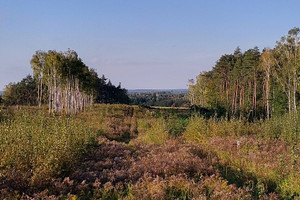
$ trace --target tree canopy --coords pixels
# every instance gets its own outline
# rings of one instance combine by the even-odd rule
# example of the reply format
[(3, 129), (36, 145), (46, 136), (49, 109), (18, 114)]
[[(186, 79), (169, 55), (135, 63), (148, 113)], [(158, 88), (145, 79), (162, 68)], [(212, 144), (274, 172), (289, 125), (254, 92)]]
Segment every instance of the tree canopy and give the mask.
[(272, 50), (267, 48), (260, 52), (257, 46), (244, 52), (243, 53), (239, 47), (231, 54), (222, 55), (216, 63), (212, 70), (207, 72), (202, 72), (198, 75), (195, 83), (190, 82), (188, 95), (192, 104), (197, 105), (215, 110), (216, 114), (228, 117), (244, 117), (250, 120), (257, 118), (269, 118), (271, 115), (286, 112), (297, 112), (297, 107), (299, 100), (299, 76), (300, 69), (299, 32), (299, 28), (292, 28), (285, 37), (284, 35)]
[(27, 76), (19, 82), (17, 83), (11, 83), (7, 85), (4, 92), (2, 96), (3, 102), (6, 105), (37, 105), (36, 80), (30, 75)]

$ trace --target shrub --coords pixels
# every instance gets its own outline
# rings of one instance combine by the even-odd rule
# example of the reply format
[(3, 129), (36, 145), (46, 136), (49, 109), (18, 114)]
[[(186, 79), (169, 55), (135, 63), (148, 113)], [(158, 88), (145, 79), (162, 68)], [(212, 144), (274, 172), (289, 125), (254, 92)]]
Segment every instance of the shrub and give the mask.
[(193, 117), (190, 121), (186, 128), (186, 131), (184, 132), (184, 136), (187, 140), (191, 140), (193, 141), (195, 140), (201, 142), (199, 141), (203, 141), (204, 135), (205, 137), (208, 133), (207, 126), (207, 120), (201, 117)]
[(158, 119), (151, 119), (146, 122), (144, 120), (140, 120), (138, 124), (138, 131), (140, 135), (139, 138), (144, 142), (150, 144), (156, 144), (161, 145), (165, 143), (168, 140), (169, 136), (167, 129), (166, 124), (163, 119)]
[(182, 117), (180, 116), (175, 115), (171, 117), (167, 120), (167, 127), (168, 131), (171, 136), (176, 137), (182, 134), (185, 131), (187, 124), (188, 126), (189, 118)]

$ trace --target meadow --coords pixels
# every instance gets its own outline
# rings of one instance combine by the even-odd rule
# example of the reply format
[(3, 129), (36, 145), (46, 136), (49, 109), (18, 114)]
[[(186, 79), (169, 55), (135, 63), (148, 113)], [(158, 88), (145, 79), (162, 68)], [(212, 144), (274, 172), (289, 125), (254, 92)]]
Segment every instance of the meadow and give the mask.
[(299, 149), (299, 136), (300, 120), (298, 115), (286, 115), (252, 123), (236, 119), (228, 120), (211, 118), (206, 119), (199, 115), (188, 110), (174, 109), (151, 109), (137, 106), (97, 104), (74, 116), (49, 116), (46, 108), (40, 109), (36, 107), (2, 107), (0, 113), (0, 160), (0, 199), (298, 199), (300, 194), (300, 176), (298, 172), (300, 166)]

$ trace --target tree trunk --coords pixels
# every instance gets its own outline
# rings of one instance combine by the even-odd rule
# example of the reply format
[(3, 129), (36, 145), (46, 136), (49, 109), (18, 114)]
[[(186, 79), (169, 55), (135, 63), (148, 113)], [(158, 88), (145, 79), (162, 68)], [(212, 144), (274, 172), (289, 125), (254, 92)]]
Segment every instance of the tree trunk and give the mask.
[(40, 89), (39, 102), (39, 106), (40, 108), (42, 103), (43, 89), (43, 83), (41, 78), (40, 83)]
[(243, 98), (242, 100), (243, 87), (240, 87), (239, 101), (239, 107), (240, 113), (239, 111), (240, 116), (240, 120), (242, 116), (242, 104)]
[(294, 112), (297, 112), (296, 96), (297, 86), (297, 76), (296, 71), (295, 69), (293, 76), (293, 108)]
[(291, 82), (290, 84), (291, 81), (289, 76), (288, 83), (288, 96), (287, 94), (288, 98), (288, 108), (290, 114), (291, 112)]
[(254, 71), (254, 80), (253, 95), (253, 109), (254, 117), (256, 117), (256, 105), (257, 99), (256, 101), (257, 95), (257, 85), (256, 74)]
[(237, 111), (237, 106), (238, 92), (238, 82), (235, 89), (235, 98), (234, 102), (235, 106), (235, 110), (234, 112), (236, 115)]
[(235, 84), (234, 87), (232, 89), (232, 112), (231, 110), (232, 114), (233, 115), (234, 115), (234, 111), (235, 103), (234, 105), (235, 101), (235, 86), (236, 88)]
[(49, 87), (49, 100), (48, 105), (49, 103), (48, 107), (49, 105), (49, 115), (53, 114), (52, 113), (52, 86), (50, 82)]
[(266, 72), (266, 95), (265, 93), (266, 97), (266, 109), (267, 119), (271, 118), (270, 117), (270, 111), (269, 100), (270, 86), (269, 87), (270, 79), (270, 71), (269, 67), (271, 66), (268, 66)]

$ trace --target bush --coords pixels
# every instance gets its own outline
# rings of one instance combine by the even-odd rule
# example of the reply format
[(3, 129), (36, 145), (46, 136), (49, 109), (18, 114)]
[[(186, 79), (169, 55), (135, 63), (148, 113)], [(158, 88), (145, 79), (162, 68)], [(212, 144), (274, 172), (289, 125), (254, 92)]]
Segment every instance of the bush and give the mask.
[(160, 118), (156, 119), (151, 119), (145, 122), (143, 119), (139, 120), (138, 127), (138, 131), (140, 135), (141, 136), (139, 136), (142, 141), (149, 144), (156, 144), (161, 145), (163, 144), (168, 140), (169, 136), (167, 129), (166, 124), (163, 119), (158, 119)]
[(186, 130), (184, 133), (184, 137), (188, 140), (190, 140), (195, 141), (193, 140), (199, 141), (199, 142), (203, 140), (204, 136), (206, 136), (208, 133), (207, 126), (207, 120), (201, 117), (195, 117), (193, 118), (192, 118), (186, 128)]
[(187, 126), (189, 122), (189, 118), (180, 116), (179, 115), (175, 115), (170, 117), (169, 118), (167, 121), (167, 127), (168, 131), (171, 136), (176, 137), (180, 135), (185, 131), (186, 127)]

